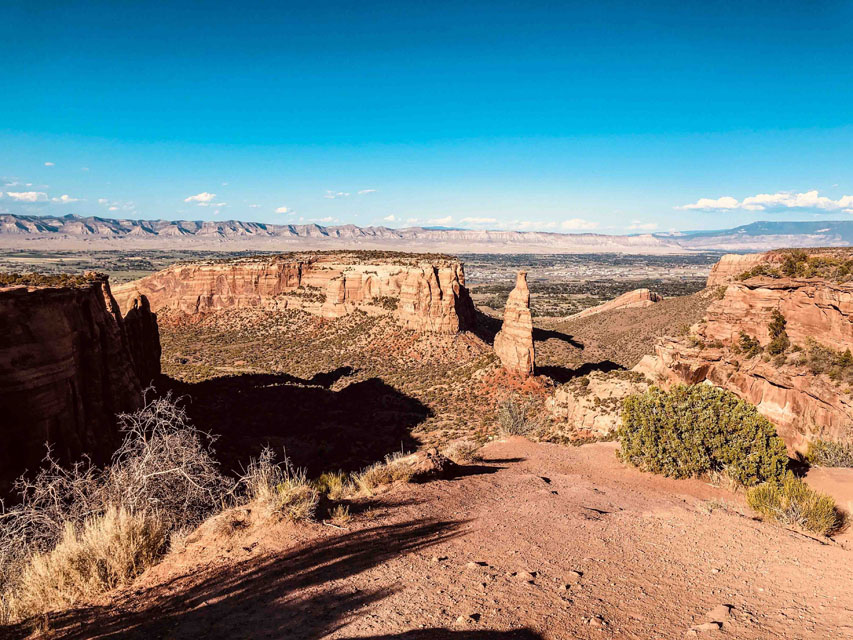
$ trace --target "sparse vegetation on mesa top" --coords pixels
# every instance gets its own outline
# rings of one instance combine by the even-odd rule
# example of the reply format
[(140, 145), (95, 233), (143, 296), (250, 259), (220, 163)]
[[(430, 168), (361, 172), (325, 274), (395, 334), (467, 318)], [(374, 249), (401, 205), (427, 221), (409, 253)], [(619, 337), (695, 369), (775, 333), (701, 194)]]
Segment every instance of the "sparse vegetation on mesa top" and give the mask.
[(753, 407), (730, 392), (707, 385), (702, 384), (692, 386), (676, 385), (668, 393), (654, 386), (644, 394), (629, 397), (624, 401), (623, 422), (618, 434), (621, 445), (620, 458), (643, 470), (679, 478), (698, 476), (714, 472), (722, 472), (738, 484), (752, 486), (768, 480), (779, 479), (786, 470), (788, 459), (784, 443), (776, 434), (775, 427)]
[(414, 253), (394, 251), (370, 250), (317, 250), (280, 253), (276, 254), (263, 253), (230, 257), (205, 258), (185, 260), (180, 263), (184, 265), (191, 264), (203, 265), (232, 263), (237, 264), (247, 264), (277, 262), (299, 262), (312, 263), (331, 260), (343, 263), (360, 264), (369, 264), (374, 263), (404, 266), (414, 266), (426, 262), (439, 266), (446, 266), (452, 263), (458, 263), (459, 259), (452, 255), (437, 253)]
[(65, 273), (55, 274), (33, 273), (16, 273), (6, 272), (0, 274), (0, 287), (20, 286), (39, 287), (78, 287), (88, 285), (95, 281), (104, 280), (105, 276), (92, 272), (84, 274), (69, 274)]
[(761, 263), (751, 269), (740, 274), (736, 279), (743, 280), (758, 276), (762, 276), (774, 278), (787, 277), (810, 278), (821, 278), (840, 283), (850, 281), (853, 277), (853, 252), (845, 248), (831, 248), (827, 249), (813, 249), (805, 250), (799, 249), (774, 251), (770, 253), (782, 257), (781, 263)]

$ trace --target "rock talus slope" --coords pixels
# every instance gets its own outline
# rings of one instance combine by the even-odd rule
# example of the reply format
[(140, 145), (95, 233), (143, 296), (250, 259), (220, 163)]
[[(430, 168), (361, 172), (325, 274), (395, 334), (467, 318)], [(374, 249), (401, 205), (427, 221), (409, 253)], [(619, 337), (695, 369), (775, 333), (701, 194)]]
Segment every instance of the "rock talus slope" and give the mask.
[(142, 401), (142, 390), (160, 371), (160, 347), (156, 318), (142, 297), (126, 316), (122, 316), (105, 277), (93, 277), (87, 283), (73, 286), (41, 287), (14, 286), (0, 289), (0, 415), (4, 416), (0, 424), (0, 487), (8, 489), (8, 483), (26, 469), (35, 470), (45, 453), (44, 443), (50, 443), (55, 456), (64, 461), (74, 460), (86, 452), (99, 461), (110, 455), (119, 438), (115, 417), (117, 413), (138, 408)]
[(474, 308), (465, 285), (463, 265), (445, 256), (423, 256), (374, 252), (316, 252), (178, 264), (145, 278), (116, 287), (115, 294), (122, 308), (127, 310), (138, 295), (146, 296), (155, 312), (166, 307), (190, 314), (234, 308), (298, 309), (328, 318), (339, 318), (359, 309), (371, 314), (394, 313), (404, 326), (412, 330), (452, 333), (472, 328), (474, 324)]
[(509, 296), (506, 304), (502, 328), (494, 338), (494, 349), (504, 367), (511, 372), (523, 375), (532, 375), (534, 371), (534, 347), (532, 335), (532, 319), (529, 305), (530, 295), (525, 271), (520, 271), (517, 276), (516, 284)]

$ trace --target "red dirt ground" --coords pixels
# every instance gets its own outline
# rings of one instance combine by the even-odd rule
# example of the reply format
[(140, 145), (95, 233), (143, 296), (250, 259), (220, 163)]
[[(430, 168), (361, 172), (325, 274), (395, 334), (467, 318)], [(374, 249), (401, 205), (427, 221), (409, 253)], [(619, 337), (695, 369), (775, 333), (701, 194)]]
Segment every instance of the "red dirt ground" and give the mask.
[[(189, 538), (185, 548), (100, 605), (71, 612), (51, 621), (47, 637), (94, 638), (379, 638), (400, 640), (506, 638), (536, 639), (659, 638), (759, 638), (824, 639), (853, 637), (850, 533), (836, 541), (819, 540), (753, 519), (740, 496), (697, 480), (673, 480), (641, 473), (618, 463), (613, 442), (570, 448), (515, 438), (486, 446), (484, 462), (466, 468), (466, 474), (452, 480), (392, 487), (342, 530), (320, 524), (252, 527), (227, 536), (214, 519)], [(690, 631), (703, 623), (708, 630)]]

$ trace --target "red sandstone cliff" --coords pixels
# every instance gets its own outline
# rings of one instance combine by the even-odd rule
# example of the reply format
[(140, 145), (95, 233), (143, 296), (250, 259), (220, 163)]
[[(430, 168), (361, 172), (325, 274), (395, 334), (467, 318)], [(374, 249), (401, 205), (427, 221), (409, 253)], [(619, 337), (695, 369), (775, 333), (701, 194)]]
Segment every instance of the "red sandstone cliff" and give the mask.
[[(707, 381), (730, 390), (756, 405), (760, 412), (772, 420), (790, 448), (803, 451), (811, 439), (853, 442), (853, 399), (847, 384), (813, 372), (808, 363), (809, 345), (820, 344), (836, 353), (853, 348), (853, 282), (829, 277), (784, 277), (777, 269), (786, 257), (785, 251), (748, 256), (726, 256), (711, 273), (709, 284), (726, 287), (723, 297), (710, 305), (703, 320), (692, 328), (688, 336), (662, 339), (657, 345), (655, 356), (647, 356), (634, 369), (665, 385), (678, 382), (695, 383)], [(739, 346), (741, 333), (756, 339), (766, 348), (771, 339), (769, 326), (776, 311), (786, 320), (785, 331), (792, 346), (782, 356), (763, 353), (748, 355)], [(763, 263), (774, 271), (773, 276), (737, 277)]]
[(630, 308), (641, 308), (650, 306), (663, 300), (662, 296), (645, 288), (632, 290), (621, 295), (614, 299), (599, 305), (585, 309), (578, 313), (574, 314), (569, 318), (577, 319), (604, 312)]
[(133, 299), (141, 294), (147, 297), (154, 311), (167, 308), (193, 313), (231, 308), (252, 307), (275, 309), (299, 309), (328, 318), (342, 317), (358, 309), (374, 314), (394, 313), (403, 325), (413, 330), (453, 333), (474, 327), (474, 308), (465, 285), (463, 266), (449, 257), (372, 252), (317, 252), (246, 258), (223, 261), (203, 261), (175, 265), (150, 276), (116, 287), (115, 295), (123, 310), (128, 309)]
[(0, 489), (7, 490), (9, 482), (25, 470), (36, 468), (45, 453), (44, 443), (50, 443), (57, 457), (68, 462), (87, 452), (98, 461), (107, 457), (118, 442), (115, 414), (137, 408), (142, 402), (142, 390), (160, 370), (160, 347), (156, 321), (144, 298), (123, 318), (105, 277), (93, 277), (70, 286), (13, 286), (0, 289), (0, 433), (3, 445), (0, 449)]

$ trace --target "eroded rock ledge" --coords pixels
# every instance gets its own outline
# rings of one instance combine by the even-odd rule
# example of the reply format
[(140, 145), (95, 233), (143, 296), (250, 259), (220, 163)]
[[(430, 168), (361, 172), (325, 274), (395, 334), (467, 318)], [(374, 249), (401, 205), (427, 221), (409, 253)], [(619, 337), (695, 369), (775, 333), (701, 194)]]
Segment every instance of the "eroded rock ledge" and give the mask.
[(175, 265), (139, 280), (116, 287), (115, 296), (122, 308), (127, 310), (133, 299), (141, 294), (147, 297), (154, 311), (167, 307), (190, 314), (233, 308), (299, 309), (327, 318), (340, 318), (358, 309), (370, 314), (394, 314), (406, 328), (450, 334), (473, 328), (475, 322), (474, 307), (465, 285), (463, 265), (449, 256), (384, 252), (313, 252), (251, 257), (220, 261), (200, 261)]

